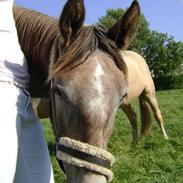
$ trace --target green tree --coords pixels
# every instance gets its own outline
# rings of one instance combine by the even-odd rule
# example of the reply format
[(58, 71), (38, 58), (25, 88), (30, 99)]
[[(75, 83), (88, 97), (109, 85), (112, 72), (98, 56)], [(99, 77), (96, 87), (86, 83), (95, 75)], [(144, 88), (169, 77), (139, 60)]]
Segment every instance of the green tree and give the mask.
[[(159, 33), (155, 31), (151, 31), (149, 28), (149, 24), (143, 15), (141, 15), (139, 26), (136, 35), (129, 48), (129, 49), (137, 52), (141, 54), (146, 60), (149, 66), (157, 89), (166, 89), (173, 88), (176, 86), (181, 84), (183, 79), (180, 74), (182, 69), (181, 70), (181, 65), (183, 62), (183, 42), (176, 42), (173, 37), (163, 33)], [(99, 24), (101, 24), (108, 28), (110, 27), (124, 14), (125, 10), (121, 9), (108, 9), (105, 16), (104, 16), (99, 19)]]
[(179, 74), (181, 73), (180, 69), (183, 62), (183, 43), (181, 42), (176, 42), (173, 37), (168, 35), (168, 34), (161, 33), (154, 31), (152, 31), (149, 37), (148, 37), (146, 45), (144, 45), (143, 50), (143, 54), (153, 74), (153, 78), (157, 89), (166, 89), (173, 88), (178, 85), (180, 84)]

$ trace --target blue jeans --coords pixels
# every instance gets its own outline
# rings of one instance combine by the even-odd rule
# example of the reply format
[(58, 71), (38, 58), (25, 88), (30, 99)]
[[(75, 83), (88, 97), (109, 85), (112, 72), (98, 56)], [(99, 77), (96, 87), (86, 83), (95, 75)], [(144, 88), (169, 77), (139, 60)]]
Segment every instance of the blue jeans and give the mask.
[(32, 107), (32, 106), (29, 94), (26, 90), (16, 86), (10, 82), (0, 82), (0, 147), (0, 183), (54, 183), (53, 173), (49, 154), (43, 131), (41, 124)]

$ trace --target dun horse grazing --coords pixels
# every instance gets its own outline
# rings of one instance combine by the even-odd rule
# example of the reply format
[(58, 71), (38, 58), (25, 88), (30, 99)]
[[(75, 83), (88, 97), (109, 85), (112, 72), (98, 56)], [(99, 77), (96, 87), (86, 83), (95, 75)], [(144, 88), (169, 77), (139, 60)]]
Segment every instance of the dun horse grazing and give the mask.
[(147, 135), (150, 129), (151, 125), (151, 119), (149, 107), (150, 106), (154, 114), (155, 118), (159, 125), (161, 129), (163, 135), (165, 139), (168, 139), (166, 132), (164, 127), (163, 120), (157, 101), (155, 94), (155, 88), (153, 80), (150, 71), (146, 62), (140, 55), (134, 52), (130, 51), (123, 51), (122, 54), (124, 60), (126, 64), (128, 71), (128, 75), (127, 79), (128, 83), (127, 97), (125, 97), (120, 108), (124, 111), (128, 118), (130, 122), (132, 127), (132, 132), (133, 140), (134, 144), (136, 142), (138, 138), (137, 121), (137, 117), (131, 105), (131, 103), (135, 98), (139, 97), (139, 101), (141, 116), (141, 137)]
[(118, 108), (127, 92), (127, 71), (125, 63), (120, 51), (127, 48), (136, 30), (139, 21), (140, 11), (138, 2), (134, 0), (131, 6), (120, 20), (106, 32), (96, 26), (92, 26), (84, 27), (83, 24), (85, 15), (84, 0), (68, 0), (63, 10), (59, 21), (34, 11), (29, 10), (22, 8), (14, 8), (14, 14), (21, 46), (27, 58), (31, 80), (30, 85), (30, 92), (32, 97), (49, 97), (50, 92), (53, 128), (55, 133), (57, 142), (57, 157), (67, 176), (68, 183), (104, 183), (112, 179), (112, 175), (111, 166), (114, 161), (114, 157), (107, 150), (107, 143), (112, 131), (115, 115)]

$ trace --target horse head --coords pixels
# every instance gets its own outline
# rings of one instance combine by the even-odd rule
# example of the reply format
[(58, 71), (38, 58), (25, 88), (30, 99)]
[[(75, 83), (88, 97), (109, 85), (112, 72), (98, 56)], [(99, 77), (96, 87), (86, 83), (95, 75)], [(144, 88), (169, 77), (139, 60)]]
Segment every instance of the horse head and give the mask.
[(123, 99), (127, 92), (127, 72), (126, 67), (120, 52), (121, 49), (125, 49), (129, 44), (136, 30), (138, 24), (140, 13), (140, 9), (137, 1), (133, 1), (131, 6), (116, 24), (106, 31), (96, 26), (84, 26), (85, 10), (83, 0), (68, 0), (63, 10), (59, 20), (59, 35), (52, 48), (50, 69), (49, 74), (49, 78), (51, 81), (52, 119), (55, 132), (59, 145), (57, 155), (58, 159), (62, 162), (69, 183), (104, 183), (112, 179), (112, 173), (110, 169), (114, 159), (112, 155), (106, 151), (107, 143), (112, 132), (116, 112)]

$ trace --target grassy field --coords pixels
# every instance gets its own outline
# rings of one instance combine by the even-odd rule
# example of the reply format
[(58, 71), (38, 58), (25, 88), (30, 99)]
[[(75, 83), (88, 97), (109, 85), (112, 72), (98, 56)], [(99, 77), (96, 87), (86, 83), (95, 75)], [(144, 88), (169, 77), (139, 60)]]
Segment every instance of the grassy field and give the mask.
[[(146, 138), (138, 143), (135, 147), (131, 145), (131, 128), (129, 123), (125, 115), (119, 110), (117, 114), (113, 134), (108, 145), (108, 149), (116, 158), (116, 162), (113, 167), (114, 177), (112, 183), (183, 183), (183, 89), (178, 90), (174, 90), (157, 92), (157, 96), (159, 104), (162, 114), (164, 118), (165, 127), (169, 136), (169, 141), (164, 140), (161, 134), (158, 126), (152, 115), (153, 123), (150, 135)], [(58, 166), (54, 156), (53, 147), (54, 143), (54, 139), (50, 125), (47, 119), (43, 123), (46, 134), (50, 151), (52, 158), (56, 183), (65, 183), (66, 180), (64, 175)], [(139, 114), (138, 103), (135, 101), (133, 105), (138, 115), (139, 128), (140, 126), (140, 120)]]

